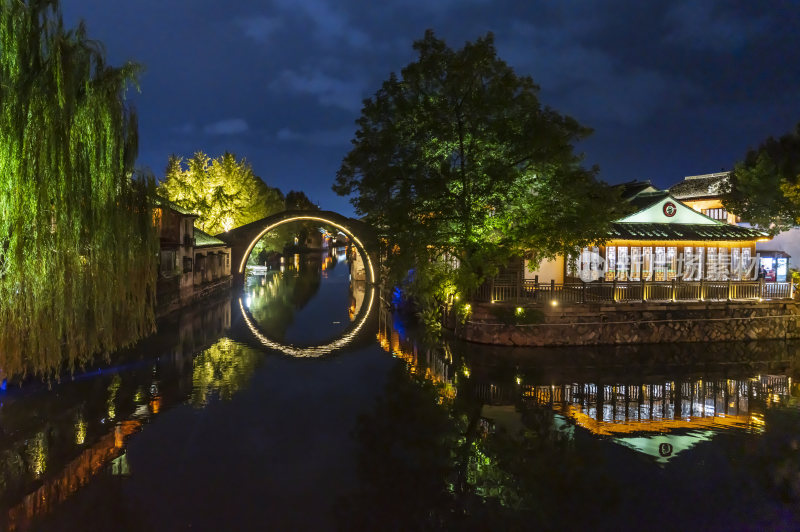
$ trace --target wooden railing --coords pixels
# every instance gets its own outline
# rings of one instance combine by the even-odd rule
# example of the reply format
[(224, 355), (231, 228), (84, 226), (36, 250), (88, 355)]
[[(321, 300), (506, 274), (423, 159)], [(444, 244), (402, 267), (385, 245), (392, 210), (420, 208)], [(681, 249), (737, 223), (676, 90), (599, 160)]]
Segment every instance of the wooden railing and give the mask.
[(791, 283), (766, 282), (762, 280), (688, 281), (675, 280), (669, 281), (627, 281), (597, 282), (543, 283), (533, 280), (518, 281), (510, 277), (498, 277), (483, 284), (472, 297), (477, 301), (558, 304), (607, 303), (622, 302), (648, 302), (703, 301), (707, 300), (716, 301), (780, 299), (789, 299), (793, 297), (793, 287)]

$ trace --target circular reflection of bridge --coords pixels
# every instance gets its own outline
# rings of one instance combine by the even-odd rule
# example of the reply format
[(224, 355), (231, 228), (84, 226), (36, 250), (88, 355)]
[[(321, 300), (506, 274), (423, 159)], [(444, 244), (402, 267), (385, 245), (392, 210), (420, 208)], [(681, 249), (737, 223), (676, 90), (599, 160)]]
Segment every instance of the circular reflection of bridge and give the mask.
[(262, 332), (257, 323), (250, 315), (244, 304), (242, 297), (238, 297), (238, 305), (245, 325), (255, 339), (262, 345), (270, 349), (281, 352), (292, 357), (303, 358), (312, 358), (324, 356), (343, 349), (353, 343), (365, 330), (370, 319), (375, 317), (375, 311), (378, 307), (375, 301), (377, 288), (372, 285), (367, 287), (368, 293), (351, 326), (346, 329), (340, 336), (333, 340), (323, 344), (308, 346), (302, 346), (282, 343), (271, 339)]
[(373, 285), (378, 281), (376, 276), (378, 263), (377, 240), (370, 226), (359, 220), (347, 217), (332, 211), (314, 211), (286, 210), (215, 236), (231, 246), (231, 268), (236, 286), (243, 286), (246, 268), (247, 260), (257, 242), (265, 235), (274, 229), (287, 223), (312, 221), (332, 226), (349, 237), (364, 261), (366, 279), (368, 283)]

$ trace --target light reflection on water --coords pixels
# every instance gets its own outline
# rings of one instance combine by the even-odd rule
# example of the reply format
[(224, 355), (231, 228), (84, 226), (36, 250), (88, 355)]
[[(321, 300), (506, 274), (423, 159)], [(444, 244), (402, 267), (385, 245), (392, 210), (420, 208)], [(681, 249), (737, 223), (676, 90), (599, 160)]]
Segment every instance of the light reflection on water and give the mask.
[[(443, 499), (450, 501), (467, 492), (509, 508), (523, 509), (532, 500), (558, 501), (560, 477), (571, 479), (564, 493), (592, 493), (596, 488), (576, 485), (575, 471), (604, 481), (639, 462), (612, 462), (612, 469), (592, 469), (594, 458), (601, 467), (606, 459), (595, 447), (585, 448), (585, 438), (619, 448), (655, 464), (666, 473), (701, 450), (707, 458), (721, 435), (769, 435), (774, 413), (796, 407), (800, 393), (795, 382), (800, 364), (787, 343), (667, 348), (530, 351), (487, 348), (447, 340), (432, 345), (417, 341), (405, 322), (381, 306), (376, 330), (368, 321), (349, 347), (355, 355), (381, 350), (403, 362), (406, 376), (429, 385), (436, 395), (436, 413), (401, 385), (399, 389), (388, 387), (377, 403), (378, 425), (391, 436), (387, 441), (367, 438), (357, 453), (376, 483), (364, 483), (366, 493), (384, 499), (351, 508), (351, 515), (393, 507), (391, 501), (411, 501), (418, 491), (422, 505)], [(270, 350), (253, 334), (236, 297), (182, 316), (120, 367), (59, 384), (58, 396), (47, 393), (5, 395), (0, 410), (0, 499), (9, 510), (6, 528), (23, 529), (32, 520), (70, 501), (74, 494), (110, 475), (118, 480), (137, 478), (137, 461), (129, 460), (128, 447), (142, 429), (152, 439), (166, 438), (164, 424), (155, 422), (167, 412), (189, 409), (198, 416), (231, 402), (252, 390), (270, 357), (283, 357), (281, 349)], [(306, 324), (311, 342), (352, 330), (369, 298), (363, 287), (339, 283), (347, 268), (332, 260), (291, 261), (284, 274), (253, 278), (247, 288), (249, 318), (267, 335), (286, 342), (288, 329)], [(255, 427), (253, 441), (286, 438), (299, 427), (284, 423), (273, 437), (268, 404), (240, 417)], [(439, 479), (444, 491), (425, 491), (441, 466), (441, 456), (458, 461), (459, 482), (449, 476)], [(352, 387), (324, 398), (331, 403), (351, 401), (361, 410), (374, 408), (374, 398), (361, 398)], [(324, 300), (336, 315), (322, 324), (318, 314), (304, 312), (329, 288), (335, 287)], [(243, 484), (241, 498), (263, 505), (257, 495), (270, 481), (261, 477), (257, 485)], [(538, 493), (530, 484), (532, 462), (534, 474), (554, 483), (549, 492)], [(411, 453), (379, 454), (408, 437)], [(293, 381), (274, 384), (280, 394), (309, 384)], [(315, 438), (333, 447), (320, 420)], [(288, 454), (263, 457), (264, 461), (301, 460)], [(363, 386), (386, 376), (364, 373)], [(352, 437), (374, 436), (359, 425)], [(392, 496), (408, 475), (408, 491)], [(429, 465), (409, 475), (410, 463)], [(444, 513), (431, 515), (451, 516), (459, 514), (450, 506)], [(325, 360), (302, 361), (312, 369)], [(302, 453), (302, 446), (295, 441), (290, 452)], [(313, 275), (298, 275), (311, 263)], [(429, 454), (446, 444), (431, 463)], [(386, 461), (406, 456), (393, 466)], [(435, 416), (449, 417), (449, 426)]]
[[(721, 344), (714, 349), (724, 358), (720, 366), (702, 364), (705, 375), (689, 378), (681, 374), (697, 371), (690, 356), (686, 364), (671, 367), (676, 376), (665, 380), (659, 360), (674, 360), (675, 350), (649, 346), (642, 349), (650, 352), (651, 375), (644, 374), (639, 382), (612, 380), (620, 377), (602, 375), (605, 365), (596, 360), (607, 356), (610, 368), (617, 364), (620, 356), (614, 348), (582, 349), (592, 362), (571, 376), (569, 369), (571, 362), (567, 359), (558, 376), (544, 377), (535, 373), (541, 363), (559, 367), (551, 358), (519, 357), (520, 350), (443, 342), (440, 346), (423, 347), (404, 331), (404, 325), (388, 312), (382, 312), (377, 340), (384, 350), (405, 361), (410, 374), (420, 376), (437, 385), (442, 399), (452, 400), (459, 391), (486, 405), (514, 407), (503, 412), (505, 425), (513, 416), (515, 429), (524, 430), (522, 419), (526, 411), (539, 408), (549, 409), (571, 424), (587, 431), (597, 437), (606, 438), (652, 457), (662, 465), (694, 445), (727, 431), (762, 433), (765, 429), (765, 412), (771, 408), (783, 409), (800, 405), (800, 389), (789, 374), (759, 374), (754, 372), (777, 368), (794, 373), (799, 363), (786, 344)], [(489, 374), (499, 372), (495, 365), (505, 357), (511, 361), (500, 379)], [(677, 348), (690, 352), (708, 351), (703, 344), (689, 344)], [(570, 349), (559, 349), (549, 354), (564, 357)], [(737, 374), (736, 378), (718, 378), (720, 372)], [(742, 368), (731, 367), (730, 359), (742, 361)], [(491, 425), (492, 409), (484, 408), (487, 420)], [(522, 378), (531, 367), (535, 376)], [(453, 351), (461, 353), (454, 360)]]

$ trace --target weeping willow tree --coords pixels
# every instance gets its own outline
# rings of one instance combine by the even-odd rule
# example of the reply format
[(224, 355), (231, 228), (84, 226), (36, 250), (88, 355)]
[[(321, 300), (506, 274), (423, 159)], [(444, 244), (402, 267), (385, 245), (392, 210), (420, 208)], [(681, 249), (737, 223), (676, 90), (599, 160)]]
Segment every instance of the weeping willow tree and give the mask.
[(119, 68), (106, 65), (101, 45), (88, 39), (82, 22), (76, 29), (65, 29), (57, 0), (0, 0), (0, 373), (4, 377), (34, 372), (43, 375), (84, 363), (98, 353), (108, 353), (152, 331), (158, 243), (149, 199), (154, 185), (147, 179), (135, 179), (132, 172), (137, 150), (137, 124), (135, 115), (123, 98), (129, 83), (134, 83), (139, 66), (129, 62)]

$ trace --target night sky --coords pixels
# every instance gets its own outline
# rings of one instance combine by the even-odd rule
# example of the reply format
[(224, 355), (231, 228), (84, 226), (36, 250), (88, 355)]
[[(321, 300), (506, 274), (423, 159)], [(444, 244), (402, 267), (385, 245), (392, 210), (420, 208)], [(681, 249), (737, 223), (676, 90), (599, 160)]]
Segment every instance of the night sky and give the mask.
[(283, 190), (302, 189), (323, 208), (353, 214), (349, 203), (330, 190), (341, 161), (349, 149), (362, 99), (375, 93), (383, 80), (416, 58), (411, 46), (430, 27), (454, 49), (492, 30), (500, 57), (541, 85), (541, 103), (573, 116), (596, 132), (576, 148), (586, 154), (586, 165), (599, 164), (601, 178), (610, 183), (646, 178), (665, 188), (688, 175), (726, 170), (767, 136), (785, 134), (800, 120), (800, 1), (742, 2), (688, 1), (652, 2), (392, 0), (377, 2), (305, 0), (137, 0), (129, 3), (105, 0), (62, 0), (64, 15), (69, 27), (84, 18), (90, 37), (104, 42), (112, 65), (130, 59), (144, 63), (140, 94), (130, 93), (140, 118), (140, 164), (162, 177), (169, 154), (188, 156), (199, 149), (215, 157), (227, 150), (247, 159), (264, 182)]

